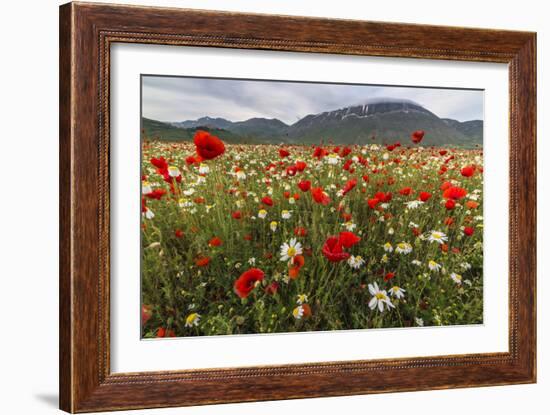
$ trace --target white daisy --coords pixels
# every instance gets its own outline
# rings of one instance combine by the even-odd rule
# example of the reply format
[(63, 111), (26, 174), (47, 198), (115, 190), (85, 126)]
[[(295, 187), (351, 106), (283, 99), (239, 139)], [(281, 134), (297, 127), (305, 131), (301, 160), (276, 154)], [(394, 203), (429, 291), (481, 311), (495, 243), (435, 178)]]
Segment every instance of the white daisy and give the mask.
[(343, 226), (347, 229), (346, 230), (351, 232), (352, 231), (355, 229), (356, 229), (357, 225), (351, 221), (347, 221), (341, 226)]
[(434, 261), (432, 260), (431, 259), (428, 263), (428, 266), (431, 271), (439, 272), (442, 266)]
[(203, 163), (201, 163), (199, 167), (198, 172), (201, 174), (205, 174), (209, 173), (210, 169), (209, 166)]
[(450, 276), (455, 283), (459, 285), (463, 284), (462, 283), (462, 276), (453, 272), (453, 273), (450, 274)]
[(251, 265), (255, 265), (256, 263), (256, 258), (254, 257), (252, 257), (248, 259), (248, 263)]
[(388, 242), (383, 245), (383, 247), (385, 252), (389, 252), (389, 253), (393, 252), (393, 247), (390, 242)]
[(154, 215), (153, 211), (146, 207), (145, 208), (145, 213), (144, 211), (143, 216), (147, 219), (153, 219), (155, 215)]
[(292, 311), (293, 316), (298, 320), (302, 318), (304, 314), (304, 309), (301, 304), (297, 307), (293, 309), (295, 310)]
[(291, 215), (291, 212), (288, 210), (282, 210), (281, 215), (282, 219), (286, 219), (284, 220), (290, 219)]
[(297, 304), (301, 305), (302, 304), (307, 303), (308, 299), (308, 298), (306, 294), (299, 294), (297, 297)]
[(288, 243), (286, 242), (281, 245), (280, 249), (281, 261), (289, 261), (297, 255), (302, 255), (302, 246), (300, 242), (297, 242), (296, 238), (292, 238)]
[(258, 218), (263, 219), (267, 216), (267, 211), (264, 209), (262, 209), (258, 211)]
[(373, 310), (377, 307), (380, 312), (383, 312), (385, 308), (387, 309), (395, 307), (391, 302), (385, 290), (380, 290), (376, 282), (373, 284), (368, 284), (368, 288), (371, 295), (373, 296), (370, 301), (368, 305), (371, 310)]
[(391, 289), (390, 287), (389, 294), (392, 296), (398, 299), (404, 298), (406, 290), (403, 289), (398, 286), (393, 286)]
[(412, 264), (416, 266), (421, 266), (422, 264), (422, 262), (418, 260), (414, 259), (416, 260), (411, 261), (411, 265)]
[(348, 258), (347, 262), (350, 266), (350, 267), (354, 269), (358, 269), (363, 265), (365, 264), (365, 260), (360, 256), (353, 256), (353, 255)]
[(422, 327), (424, 326), (424, 322), (422, 318), (415, 317), (415, 321), (417, 325), (418, 326)]
[(407, 208), (411, 210), (416, 209), (421, 206), (424, 202), (423, 202), (419, 200), (412, 200), (414, 201), (410, 201), (403, 204), (405, 204)]
[(186, 318), (185, 323), (185, 327), (189, 327), (198, 326), (201, 318), (200, 314), (196, 313), (190, 313)]
[(177, 177), (181, 175), (179, 168), (178, 168), (174, 166), (169, 166), (168, 169), (168, 173), (170, 177)]
[(334, 165), (338, 164), (340, 157), (335, 153), (331, 153), (325, 158), (328, 164), (333, 165)]
[(397, 244), (395, 251), (398, 253), (402, 254), (406, 254), (404, 255), (411, 253), (413, 249), (411, 244), (404, 242), (400, 242), (402, 243)]
[(142, 183), (142, 194), (147, 194), (152, 193), (152, 188), (149, 183), (150, 182), (144, 181)]
[(276, 231), (278, 226), (278, 222), (277, 221), (273, 221), (271, 222), (270, 223), (270, 228), (272, 232), (275, 232)]
[(185, 190), (184, 189), (183, 194), (186, 196), (190, 196), (194, 194), (195, 192), (196, 191), (192, 188), (190, 188)]
[(448, 238), (443, 232), (432, 230), (429, 235), (428, 237), (428, 241), (431, 242), (436, 242), (440, 244), (444, 244), (448, 239)]

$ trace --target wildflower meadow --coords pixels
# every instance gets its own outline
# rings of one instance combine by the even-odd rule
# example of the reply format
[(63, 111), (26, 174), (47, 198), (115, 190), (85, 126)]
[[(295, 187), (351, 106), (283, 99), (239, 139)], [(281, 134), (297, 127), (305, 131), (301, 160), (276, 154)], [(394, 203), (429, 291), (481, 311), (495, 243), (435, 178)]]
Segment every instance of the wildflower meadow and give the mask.
[(385, 328), (475, 324), (483, 322), (483, 156), (481, 148), (422, 147), (422, 138), (430, 132), (415, 131), (405, 140), (387, 145), (317, 145), (229, 144), (207, 131), (198, 130), (191, 142), (166, 142), (145, 137), (142, 141), (142, 277), (142, 337), (147, 338)]

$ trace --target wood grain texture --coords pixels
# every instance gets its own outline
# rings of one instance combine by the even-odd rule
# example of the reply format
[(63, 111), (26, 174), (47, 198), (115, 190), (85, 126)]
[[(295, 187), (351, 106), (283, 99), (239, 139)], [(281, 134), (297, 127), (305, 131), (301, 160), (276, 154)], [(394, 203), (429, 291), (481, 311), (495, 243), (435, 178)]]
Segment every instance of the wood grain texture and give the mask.
[[(536, 37), (534, 33), (371, 22), (213, 12), (191, 10), (76, 3), (70, 3), (60, 8), (60, 395), (60, 407), (67, 412), (80, 412), (326, 396), (535, 382), (536, 377), (535, 291), (536, 287)], [(137, 373), (110, 373), (109, 308), (109, 92), (110, 46), (117, 42), (253, 49), (509, 63), (510, 72), (510, 314), (509, 353), (303, 364), (276, 366)]]

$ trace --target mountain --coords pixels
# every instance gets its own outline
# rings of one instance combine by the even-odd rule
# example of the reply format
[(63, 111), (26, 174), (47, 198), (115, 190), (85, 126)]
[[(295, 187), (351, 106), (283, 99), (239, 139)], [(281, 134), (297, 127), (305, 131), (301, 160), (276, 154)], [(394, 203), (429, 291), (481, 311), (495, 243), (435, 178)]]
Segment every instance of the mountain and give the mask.
[(207, 129), (229, 142), (256, 143), (269, 143), (312, 144), (330, 140), (336, 144), (359, 144), (370, 143), (387, 144), (399, 141), (408, 144), (412, 132), (416, 130), (425, 130), (425, 135), (421, 145), (472, 147), (483, 143), (483, 121), (477, 120), (462, 122), (453, 119), (441, 118), (419, 104), (409, 100), (389, 98), (378, 98), (367, 100), (347, 107), (305, 116), (290, 126), (277, 119), (254, 118), (244, 121), (234, 122), (221, 118), (203, 117), (198, 119), (171, 123), (160, 123), (168, 126), (161, 133), (153, 128), (159, 121), (147, 120), (147, 124), (163, 139), (189, 140), (197, 129)]
[(173, 126), (181, 128), (190, 128), (207, 127), (211, 129), (228, 129), (233, 123), (230, 121), (223, 118), (214, 118), (206, 116), (195, 120), (190, 120), (178, 122), (171, 123)]
[(248, 120), (234, 123), (228, 127), (229, 130), (244, 137), (257, 137), (269, 141), (280, 139), (280, 140), (285, 137), (289, 126), (283, 122), (277, 119), (253, 118)]
[(288, 134), (290, 141), (299, 140), (306, 143), (317, 143), (320, 136), (331, 140), (335, 143), (344, 144), (376, 143), (387, 144), (397, 141), (408, 142), (411, 133), (416, 130), (424, 130), (426, 134), (422, 145), (453, 145), (470, 146), (474, 144), (472, 139), (420, 105), (408, 100), (377, 98), (355, 105), (335, 110), (307, 116), (300, 120), (289, 128)]
[(474, 120), (461, 122), (453, 119), (444, 118), (443, 121), (457, 130), (461, 132), (468, 137), (469, 137), (477, 142), (481, 143), (483, 138), (483, 120)]
[(224, 141), (230, 144), (236, 144), (240, 143), (255, 144), (259, 143), (258, 141), (252, 138), (246, 138), (235, 134), (229, 131), (219, 128), (212, 128), (205, 126), (201, 126), (194, 128), (183, 128), (177, 127), (170, 123), (167, 123), (142, 117), (142, 124), (141, 129), (143, 138), (164, 140), (165, 141), (192, 141), (197, 130), (203, 130), (208, 131), (217, 136)]

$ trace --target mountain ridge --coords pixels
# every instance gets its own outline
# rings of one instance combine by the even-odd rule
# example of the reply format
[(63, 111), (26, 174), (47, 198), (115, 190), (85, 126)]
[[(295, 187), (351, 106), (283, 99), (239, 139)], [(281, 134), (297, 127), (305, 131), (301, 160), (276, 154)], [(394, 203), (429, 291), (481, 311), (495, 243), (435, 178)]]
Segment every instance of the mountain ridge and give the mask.
[[(143, 118), (142, 129), (156, 132), (162, 139), (170, 141), (184, 141), (192, 139), (191, 133), (199, 129), (206, 129), (231, 142), (276, 144), (282, 143), (293, 144), (313, 144), (330, 140), (336, 144), (356, 144), (373, 143), (386, 144), (397, 141), (406, 142), (414, 130), (422, 130), (426, 132), (422, 145), (448, 145), (471, 147), (482, 144), (483, 138), (483, 120), (460, 121), (448, 118), (441, 118), (416, 102), (410, 100), (390, 98), (376, 98), (366, 100), (360, 103), (329, 111), (306, 115), (290, 125), (275, 118), (254, 117), (247, 120), (234, 122), (220, 117), (202, 117), (196, 120), (188, 120), (176, 122), (164, 122)], [(157, 127), (162, 124), (167, 125), (166, 130), (162, 134), (158, 134), (162, 130)], [(178, 138), (177, 129), (181, 130)], [(157, 128), (151, 128), (153, 123)]]

